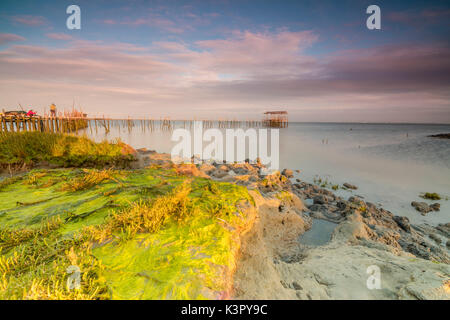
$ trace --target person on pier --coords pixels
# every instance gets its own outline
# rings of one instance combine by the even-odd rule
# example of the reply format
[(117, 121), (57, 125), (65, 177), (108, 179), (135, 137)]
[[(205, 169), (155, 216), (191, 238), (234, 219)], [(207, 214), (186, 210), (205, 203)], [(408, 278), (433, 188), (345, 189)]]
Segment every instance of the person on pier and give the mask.
[(56, 106), (53, 102), (50, 107), (50, 115), (52, 118), (56, 117)]

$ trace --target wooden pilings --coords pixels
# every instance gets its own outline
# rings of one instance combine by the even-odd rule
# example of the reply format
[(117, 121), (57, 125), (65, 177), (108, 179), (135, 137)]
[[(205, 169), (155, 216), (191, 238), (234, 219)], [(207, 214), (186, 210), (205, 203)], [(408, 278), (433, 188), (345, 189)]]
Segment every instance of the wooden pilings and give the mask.
[(85, 128), (88, 126), (87, 120), (80, 118), (48, 117), (44, 117), (12, 116), (1, 116), (0, 121), (0, 131), (7, 132), (19, 132), (34, 131), (67, 133), (74, 132), (80, 129)]
[[(113, 128), (121, 133), (124, 130), (131, 133), (135, 127), (143, 132), (164, 131), (172, 131), (177, 128), (192, 129), (196, 120), (171, 120), (167, 118), (156, 120), (148, 118), (133, 119), (129, 117), (125, 119), (113, 119), (102, 117), (91, 118), (83, 117), (44, 117), (36, 116), (32, 117), (22, 116), (8, 116), (2, 115), (0, 118), (0, 131), (15, 132), (36, 131), (62, 133), (77, 133), (80, 129), (85, 129), (89, 130), (91, 135), (103, 132), (107, 135)], [(225, 129), (242, 128), (260, 128), (265, 126), (282, 128), (287, 126), (287, 119), (283, 121), (271, 119), (270, 123), (265, 120), (261, 121), (247, 120), (242, 121), (236, 120), (201, 120), (204, 129), (213, 128)]]

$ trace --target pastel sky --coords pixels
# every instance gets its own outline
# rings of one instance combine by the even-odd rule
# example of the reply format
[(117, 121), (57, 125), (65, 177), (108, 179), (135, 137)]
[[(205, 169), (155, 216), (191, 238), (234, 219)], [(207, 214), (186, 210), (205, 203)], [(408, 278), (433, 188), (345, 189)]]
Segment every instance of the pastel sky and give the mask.
[[(450, 123), (450, 1), (346, 0), (332, 1), (313, 0), (309, 1), (265, 0), (132, 1), (98, 0), (45, 1), (0, 0), (0, 109), (17, 109), (18, 104), (42, 112), (53, 102), (60, 108), (70, 109), (73, 103), (91, 115), (126, 116), (181, 119), (260, 119), (263, 111), (285, 109), (293, 121)], [(376, 3), (381, 9), (381, 30), (367, 30), (366, 25), (366, 7)], [(81, 30), (68, 30), (66, 26), (66, 7), (76, 3), (81, 9)]]

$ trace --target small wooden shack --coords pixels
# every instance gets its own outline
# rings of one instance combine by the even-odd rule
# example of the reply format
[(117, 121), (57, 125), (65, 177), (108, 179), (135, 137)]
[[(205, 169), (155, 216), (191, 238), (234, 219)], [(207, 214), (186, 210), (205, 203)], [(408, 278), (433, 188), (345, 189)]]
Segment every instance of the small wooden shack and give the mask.
[(284, 128), (288, 127), (288, 112), (286, 111), (268, 111), (264, 113), (264, 117), (263, 122), (264, 126), (269, 127)]

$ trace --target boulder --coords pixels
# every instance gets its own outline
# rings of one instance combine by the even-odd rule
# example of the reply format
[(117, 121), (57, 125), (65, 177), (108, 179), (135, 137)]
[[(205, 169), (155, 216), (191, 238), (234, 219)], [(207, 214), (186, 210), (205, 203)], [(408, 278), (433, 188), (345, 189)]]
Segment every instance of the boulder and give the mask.
[(393, 218), (394, 220), (398, 225), (401, 228), (405, 231), (407, 232), (411, 232), (411, 228), (410, 223), (408, 218), (403, 216), (394, 216)]
[(432, 209), (434, 211), (440, 211), (440, 204), (438, 203), (434, 203), (429, 206), (431, 210)]
[(198, 169), (203, 172), (207, 174), (208, 174), (216, 169), (214, 166), (208, 163), (202, 163), (204, 164), (200, 165)]
[(218, 169), (214, 171), (211, 173), (211, 177), (212, 176), (216, 178), (219, 178), (220, 179), (226, 176), (227, 174), (228, 176), (228, 172), (220, 169)]
[(424, 215), (432, 210), (428, 205), (428, 204), (424, 202), (420, 202), (412, 201), (411, 204), (415, 209)]
[(328, 202), (328, 198), (326, 196), (322, 195), (318, 195), (313, 198), (313, 203), (316, 204), (327, 204)]
[(345, 188), (354, 190), (358, 189), (358, 187), (349, 183), (344, 183), (343, 185)]
[(291, 178), (295, 175), (293, 175), (293, 171), (289, 169), (285, 169), (282, 171), (282, 175), (286, 176), (287, 178)]

